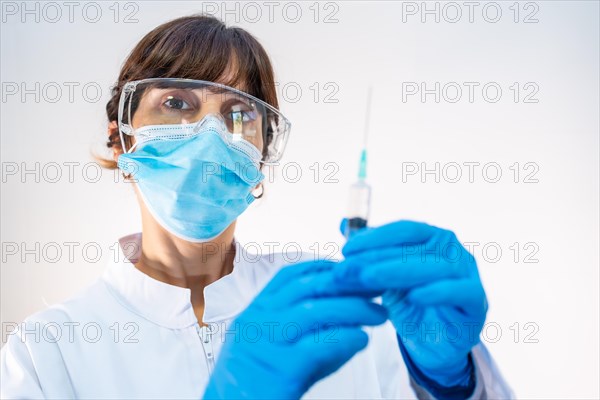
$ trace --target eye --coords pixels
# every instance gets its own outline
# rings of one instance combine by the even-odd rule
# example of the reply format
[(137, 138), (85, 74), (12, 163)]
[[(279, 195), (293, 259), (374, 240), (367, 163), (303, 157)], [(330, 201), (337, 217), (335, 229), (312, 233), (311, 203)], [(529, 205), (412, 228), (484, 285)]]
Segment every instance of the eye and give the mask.
[(239, 110), (241, 111), (231, 111), (227, 116), (227, 118), (233, 121), (250, 122), (255, 120), (256, 118), (256, 113), (253, 111), (243, 111)]
[(231, 120), (235, 122), (251, 122), (256, 120), (257, 115), (253, 107), (243, 103), (232, 104), (226, 106), (223, 114), (225, 118)]
[(166, 101), (163, 103), (167, 108), (177, 110), (188, 110), (192, 108), (183, 100), (179, 98), (172, 96), (168, 96)]

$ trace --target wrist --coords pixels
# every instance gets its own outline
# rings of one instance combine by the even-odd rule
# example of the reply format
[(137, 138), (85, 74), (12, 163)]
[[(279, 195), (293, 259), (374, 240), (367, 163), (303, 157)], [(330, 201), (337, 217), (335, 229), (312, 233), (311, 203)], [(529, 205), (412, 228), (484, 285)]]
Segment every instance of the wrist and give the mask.
[(415, 363), (415, 367), (428, 379), (435, 382), (440, 385), (446, 387), (463, 386), (468, 384), (472, 369), (472, 363), (468, 354), (462, 358), (451, 363), (434, 367), (422, 366)]
[(417, 365), (410, 357), (399, 336), (397, 336), (399, 346), (408, 371), (415, 382), (420, 386), (426, 389), (437, 399), (446, 399), (451, 400), (468, 398), (474, 393), (476, 381), (474, 364), (470, 353), (460, 360), (456, 362), (443, 367), (429, 368)]

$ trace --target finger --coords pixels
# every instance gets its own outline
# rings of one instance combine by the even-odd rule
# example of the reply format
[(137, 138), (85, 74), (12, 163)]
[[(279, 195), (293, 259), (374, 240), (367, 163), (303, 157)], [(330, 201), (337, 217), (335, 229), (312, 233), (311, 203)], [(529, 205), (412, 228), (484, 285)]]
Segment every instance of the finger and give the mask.
[[(369, 339), (367, 333), (359, 328), (342, 327), (321, 332), (316, 340), (314, 337), (307, 337), (302, 339), (295, 350), (301, 350), (308, 356), (304, 357), (308, 364), (307, 369), (312, 372), (311, 380), (316, 381), (326, 377), (336, 371), (348, 361), (357, 353), (366, 347)], [(318, 364), (319, 367), (315, 369)]]
[(453, 232), (446, 230), (435, 228), (436, 232), (431, 236), (427, 242), (405, 242), (392, 245), (385, 247), (377, 247), (365, 248), (359, 252), (351, 253), (345, 255), (345, 260), (350, 261), (356, 261), (359, 263), (366, 263), (382, 261), (386, 259), (400, 259), (404, 261), (407, 257), (414, 256), (419, 256), (423, 262), (427, 262), (431, 261), (438, 262), (442, 259), (447, 261), (456, 263), (468, 261), (474, 261), (472, 256), (457, 239)]
[(295, 317), (287, 320), (297, 324), (305, 331), (328, 325), (335, 326), (348, 326), (379, 325), (383, 323), (387, 320), (388, 314), (387, 309), (381, 305), (374, 303), (367, 299), (359, 297), (341, 297), (337, 298), (332, 298), (312, 299), (304, 301), (286, 310), (286, 315)]
[(456, 272), (460, 272), (457, 276), (477, 275), (471, 271), (476, 270), (476, 262), (472, 255), (457, 241), (433, 242), (414, 244), (405, 244), (388, 248), (365, 251), (347, 256), (333, 271), (339, 281), (357, 281), (360, 273), (374, 265), (386, 262), (407, 265), (416, 265), (420, 266), (426, 264), (445, 268), (450, 267)]
[[(369, 264), (386, 261), (398, 260), (400, 262), (413, 262), (409, 260), (419, 260), (423, 263), (438, 263), (442, 261), (455, 264), (475, 261), (472, 256), (459, 242), (436, 242), (407, 244), (384, 248), (366, 250), (356, 254), (347, 255), (344, 260), (343, 266), (358, 264), (359, 265)], [(341, 269), (338, 265), (335, 269)]]
[(318, 260), (316, 261), (311, 261), (298, 263), (283, 267), (270, 281), (260, 293), (259, 296), (268, 296), (278, 292), (283, 288), (301, 278), (304, 277), (320, 273), (324, 271), (330, 270), (338, 263), (326, 260)]
[(365, 289), (375, 290), (398, 289), (410, 289), (416, 286), (424, 285), (441, 279), (458, 278), (465, 276), (464, 268), (459, 264), (442, 261), (438, 262), (424, 262), (418, 257), (408, 257), (405, 262), (397, 259), (390, 260), (368, 264), (355, 268), (357, 278)]
[(426, 224), (412, 221), (402, 220), (378, 227), (360, 231), (350, 238), (341, 251), (345, 256), (360, 252), (367, 249), (371, 250), (409, 243), (423, 243), (428, 241), (440, 229)]
[(280, 281), (275, 285), (277, 289), (272, 289), (262, 297), (259, 301), (269, 308), (274, 309), (285, 308), (302, 300), (310, 298), (317, 298), (350, 295), (359, 295), (368, 298), (379, 296), (381, 292), (364, 286), (360, 280), (341, 280), (337, 279), (334, 271), (340, 263), (329, 263), (320, 268), (309, 268), (299, 273), (295, 273), (285, 274), (280, 277), (276, 276)]
[(468, 314), (485, 314), (487, 310), (487, 302), (484, 290), (479, 281), (470, 279), (446, 279), (412, 289), (407, 296), (407, 300), (414, 304), (424, 306), (433, 306), (442, 305), (459, 307)]

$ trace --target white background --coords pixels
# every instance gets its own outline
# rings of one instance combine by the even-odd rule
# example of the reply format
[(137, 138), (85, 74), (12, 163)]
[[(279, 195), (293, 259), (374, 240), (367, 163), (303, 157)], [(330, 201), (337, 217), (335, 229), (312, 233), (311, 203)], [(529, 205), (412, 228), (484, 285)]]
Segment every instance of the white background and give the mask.
[[(419, 220), (454, 230), (461, 241), (481, 243), (474, 251), (491, 306), (485, 341), (519, 398), (599, 398), (598, 264), (599, 7), (596, 1), (539, 1), (514, 5), (512, 1), (495, 3), (503, 12), (497, 23), (487, 22), (482, 13), (486, 2), (477, 3), (470, 23), (467, 7), (458, 2), (462, 16), (455, 24), (456, 8), (439, 2), (440, 22), (432, 15), (402, 13), (412, 4), (397, 2), (304, 2), (289, 6), (277, 2), (271, 17), (264, 2), (250, 8), (240, 3), (228, 3), (227, 24), (245, 27), (261, 41), (272, 58), (280, 88), (281, 109), (294, 123), (284, 162), (299, 164), (303, 177), (293, 183), (295, 164), (268, 186), (265, 198), (253, 205), (239, 220), (236, 236), (243, 242), (296, 242), (307, 252), (314, 242), (326, 256), (328, 242), (344, 243), (337, 227), (346, 207), (347, 190), (355, 175), (361, 141), (367, 86), (374, 85), (370, 146), (369, 180), (373, 187), (372, 226), (403, 218)], [(107, 171), (93, 184), (96, 168), (89, 167), (84, 179), (82, 166), (91, 161), (90, 151), (101, 149), (106, 129), (105, 106), (123, 60), (144, 34), (165, 21), (210, 7), (220, 16), (224, 3), (157, 2), (101, 3), (82, 12), (87, 3), (77, 3), (70, 23), (68, 8), (58, 1), (60, 13), (42, 3), (27, 3), (37, 13), (23, 15), (21, 2), (3, 2), (1, 66), (2, 246), (1, 288), (3, 339), (6, 325), (67, 297), (100, 275), (118, 237), (139, 230), (140, 222), (132, 189)], [(463, 88), (462, 99), (452, 104), (453, 90), (436, 103), (433, 95), (403, 97), (403, 82), (425, 82), (429, 89), (455, 81)], [(434, 174), (401, 176), (411, 164), (432, 169), (440, 162), (440, 180), (436, 183)], [(488, 82), (498, 83), (503, 93), (496, 103), (484, 99), (481, 88)], [(38, 96), (7, 93), (15, 85), (33, 89), (39, 81)], [(483, 164), (500, 165), (502, 177), (494, 184), (495, 169), (482, 173)], [(471, 103), (464, 82), (479, 82)], [(479, 162), (471, 183), (464, 162)], [(456, 171), (449, 162), (462, 165), (462, 179), (452, 184)], [(82, 255), (84, 244), (97, 243), (102, 253), (97, 261), (93, 245)], [(536, 103), (525, 103), (523, 97), (537, 87)], [(53, 162), (63, 166), (61, 180), (52, 184), (56, 171)], [(75, 162), (73, 182), (69, 182), (67, 162)], [(496, 7), (487, 5), (485, 17), (494, 20)], [(511, 85), (517, 81), (521, 96), (516, 103)], [(64, 242), (76, 242), (73, 261)], [(23, 250), (34, 249), (38, 242), (40, 261)], [(39, 161), (39, 173), (21, 174), (23, 168), (33, 169)], [(71, 100), (66, 82), (77, 82)], [(538, 23), (524, 23), (525, 16), (531, 15)], [(51, 262), (58, 246), (63, 255)], [(520, 172), (515, 182), (514, 163), (518, 163)], [(103, 12), (94, 24), (96, 7)], [(86, 99), (82, 86), (91, 83)], [(495, 247), (503, 250), (496, 261)], [(97, 100), (94, 85), (102, 90)], [(514, 8), (521, 10), (516, 23)], [(298, 7), (303, 13), (295, 22)]]

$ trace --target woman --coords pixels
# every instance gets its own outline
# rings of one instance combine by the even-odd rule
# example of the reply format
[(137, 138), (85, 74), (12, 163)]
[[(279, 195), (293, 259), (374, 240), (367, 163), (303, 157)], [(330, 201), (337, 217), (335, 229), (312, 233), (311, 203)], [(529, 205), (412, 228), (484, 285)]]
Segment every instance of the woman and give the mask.
[(106, 163), (134, 182), (142, 217), (142, 233), (120, 238), (122, 257), (110, 263), (101, 278), (71, 298), (27, 318), (2, 349), (2, 398), (331, 398), (410, 398), (511, 397), (510, 391), (478, 338), (485, 319), (487, 304), (474, 261), (451, 232), (415, 222), (401, 221), (378, 228), (368, 228), (353, 236), (343, 249), (344, 261), (336, 263), (309, 259), (291, 265), (282, 255), (270, 254), (258, 257), (247, 253), (234, 239), (235, 220), (262, 191), (262, 166), (281, 159), (291, 124), (278, 111), (272, 67), (264, 48), (248, 33), (207, 16), (191, 16), (173, 20), (154, 29), (141, 40), (124, 63), (107, 109), (109, 142), (114, 158)]

